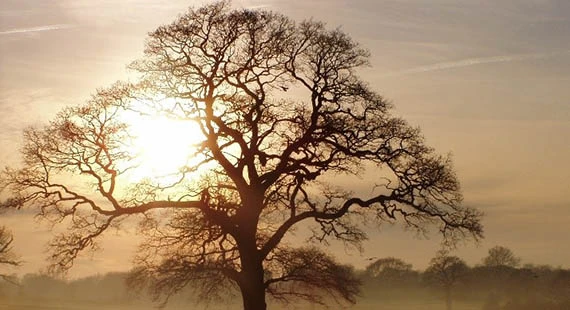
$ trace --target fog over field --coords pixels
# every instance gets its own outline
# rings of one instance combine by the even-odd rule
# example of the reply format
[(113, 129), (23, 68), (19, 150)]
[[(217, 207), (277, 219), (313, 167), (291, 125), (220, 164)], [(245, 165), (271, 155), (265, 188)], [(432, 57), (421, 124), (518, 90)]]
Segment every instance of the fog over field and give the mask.
[[(358, 76), (394, 106), (392, 113), (419, 128), (428, 145), (441, 154), (451, 156), (465, 206), (481, 211), (484, 238), (475, 242), (467, 239), (454, 245), (444, 254), (461, 260), (459, 276), (452, 284), (441, 284), (430, 270), (443, 241), (436, 226), (419, 233), (400, 223), (364, 226), (368, 239), (362, 241), (361, 251), (336, 240), (316, 245), (357, 275), (363, 286), (355, 303), (332, 303), (329, 309), (445, 309), (451, 299), (453, 309), (509, 310), (514, 309), (570, 309), (570, 199), (568, 193), (570, 177), (570, 0), (309, 0), (233, 0), (231, 7), (276, 11), (298, 22), (305, 20), (323, 21), (328, 29), (341, 29), (370, 52), (369, 65), (357, 69)], [(24, 128), (47, 125), (65, 107), (84, 103), (97, 90), (119, 80), (134, 80), (138, 74), (125, 66), (142, 57), (148, 33), (174, 20), (191, 6), (198, 7), (213, 1), (181, 0), (162, 1), (156, 0), (4, 0), (0, 2), (0, 167), (18, 167), (24, 162), (19, 150), (24, 143)], [(46, 245), (58, 234), (68, 230), (34, 217), (38, 210), (0, 210), (0, 225), (11, 232), (0, 244), (0, 309), (151, 309), (159, 305), (145, 288), (128, 289), (124, 280), (132, 269), (137, 246), (143, 241), (137, 222), (129, 218), (100, 236), (98, 250), (81, 252), (64, 278), (49, 277)], [(234, 297), (216, 298), (209, 304), (196, 303), (198, 298), (189, 286), (173, 296), (165, 309), (242, 309), (239, 289), (235, 286)], [(357, 178), (330, 178), (330, 183), (363, 196), (370, 195), (379, 170), (363, 169)], [(505, 245), (517, 257), (517, 263), (484, 264), (487, 251), (497, 245)], [(289, 245), (304, 245), (313, 231), (303, 226), (283, 238)], [(268, 298), (269, 309), (320, 309), (324, 307), (306, 303), (284, 305)], [(13, 256), (2, 258), (2, 245), (7, 243)], [(396, 265), (378, 267), (385, 258), (395, 258)], [(276, 86), (294, 98), (297, 89)], [(0, 203), (10, 195), (0, 188)]]
[[(521, 310), (542, 309), (561, 310), (570, 308), (570, 270), (544, 265), (520, 264), (520, 260), (507, 247), (494, 247), (501, 253), (507, 253), (507, 256), (489, 253), (482, 259), (482, 263), (475, 266), (466, 266), (461, 258), (457, 258), (455, 267), (437, 270), (438, 263), (437, 259), (432, 259), (428, 270), (417, 270), (410, 264), (400, 259), (392, 257), (379, 258), (373, 261), (363, 270), (357, 270), (358, 276), (362, 283), (361, 292), (355, 304), (337, 303), (333, 300), (326, 300), (329, 307), (301, 302), (287, 304), (269, 299), (269, 309), (353, 309), (357, 310), (438, 309), (446, 309), (446, 286), (441, 277), (439, 271), (451, 274), (455, 269), (455, 276), (451, 282), (449, 298), (452, 309), (465, 310)], [(73, 280), (63, 280), (37, 274), (28, 274), (17, 280), (20, 286), (3, 283), (0, 287), (2, 309), (115, 309), (119, 310), (142, 309), (153, 309), (159, 306), (164, 299), (154, 301), (145, 290), (134, 290), (126, 285), (128, 273), (109, 273)], [(242, 309), (238, 291), (229, 291), (225, 294), (209, 300), (199, 299), (191, 285), (180, 292), (172, 296), (164, 309)], [(447, 257), (455, 257), (446, 253)]]

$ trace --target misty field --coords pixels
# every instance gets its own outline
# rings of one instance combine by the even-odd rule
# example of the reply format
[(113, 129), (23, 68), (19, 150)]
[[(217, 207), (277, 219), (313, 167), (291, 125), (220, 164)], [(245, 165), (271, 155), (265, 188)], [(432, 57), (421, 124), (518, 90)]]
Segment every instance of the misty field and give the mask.
[[(391, 257), (378, 259), (363, 270), (353, 270), (362, 285), (354, 304), (329, 296), (322, 300), (328, 307), (306, 301), (285, 304), (268, 299), (268, 309), (281, 310), (302, 310), (339, 309), (368, 310), (447, 310), (570, 310), (570, 270), (544, 265), (527, 264), (521, 267), (494, 264), (492, 254), (483, 259), (487, 265), (467, 266), (460, 261), (448, 266), (439, 273), (434, 273), (441, 256), (436, 256), (425, 271), (414, 270), (411, 265), (399, 259)], [(115, 272), (106, 274), (66, 280), (42, 274), (30, 274), (12, 278), (12, 283), (0, 280), (0, 309), (29, 310), (45, 309), (80, 310), (108, 309), (115, 310), (157, 309), (167, 296), (159, 295), (158, 301), (152, 298), (152, 289), (142, 287), (134, 289), (128, 285), (129, 272)], [(243, 305), (237, 288), (227, 290), (220, 295), (211, 294), (199, 296), (195, 286), (190, 285), (171, 295), (164, 309), (171, 310), (193, 309), (216, 310), (242, 310)], [(452, 284), (446, 287), (440, 275), (445, 274), (449, 280), (451, 271), (455, 272)], [(318, 297), (309, 289), (303, 289), (309, 297)], [(514, 256), (511, 264), (519, 264)], [(488, 252), (493, 254), (498, 246)], [(442, 258), (455, 258), (447, 255)]]
[[(50, 302), (44, 303), (24, 302), (22, 301), (13, 303), (9, 302), (0, 302), (0, 309), (13, 310), (49, 310), (53, 309), (64, 310), (93, 310), (97, 309), (120, 310), (149, 309), (157, 309), (157, 307), (152, 305), (119, 305), (91, 303), (64, 303)], [(434, 310), (445, 309), (445, 302), (436, 300), (427, 300), (389, 301), (383, 302), (371, 301), (363, 299), (353, 306), (349, 307), (343, 307), (340, 309), (365, 310), (399, 310), (403, 309), (414, 310)], [(189, 309), (226, 310), (235, 310), (242, 309), (242, 306), (238, 304), (224, 305), (217, 305), (213, 304), (208, 306), (194, 306), (188, 305), (168, 306), (164, 309), (176, 310)], [(287, 306), (273, 306), (268, 308), (277, 310), (288, 309), (305, 309), (309, 310), (316, 309), (327, 309), (321, 306), (303, 305), (289, 305)], [(457, 302), (453, 308), (457, 310), (481, 310), (481, 303), (475, 303)], [(335, 306), (327, 308), (329, 309), (337, 309)]]

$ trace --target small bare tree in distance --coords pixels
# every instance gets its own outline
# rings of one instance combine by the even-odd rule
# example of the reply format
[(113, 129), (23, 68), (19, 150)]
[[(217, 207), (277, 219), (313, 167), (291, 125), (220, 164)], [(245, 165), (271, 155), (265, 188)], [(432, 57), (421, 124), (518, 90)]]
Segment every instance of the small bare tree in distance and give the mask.
[(430, 263), (424, 274), (425, 277), (428, 283), (443, 287), (445, 292), (446, 308), (448, 310), (452, 310), (452, 293), (453, 287), (457, 285), (466, 276), (469, 269), (466, 263), (460, 258), (456, 256), (452, 256), (445, 250), (440, 250), (430, 262)]
[[(18, 258), (12, 249), (13, 238), (12, 234), (6, 227), (2, 226), (0, 229), (0, 265), (4, 265), (19, 266), (21, 262), (20, 262)], [(4, 273), (0, 273), (0, 278), (6, 281), (14, 284), (15, 282), (13, 277), (9, 275)]]
[[(312, 241), (338, 240), (358, 246), (366, 237), (362, 225), (396, 221), (423, 233), (436, 226), (446, 243), (482, 237), (481, 212), (463, 205), (460, 187), (448, 156), (440, 156), (425, 144), (421, 132), (390, 112), (391, 105), (358, 77), (356, 70), (368, 64), (369, 53), (339, 29), (328, 30), (323, 23), (312, 21), (295, 22), (281, 14), (264, 10), (231, 9), (229, 2), (218, 2), (198, 8), (191, 8), (172, 23), (160, 27), (148, 35), (144, 57), (129, 66), (138, 73), (138, 81), (118, 84), (99, 91), (86, 104), (65, 109), (47, 127), (26, 129), (22, 168), (5, 170), (3, 177), (12, 198), (5, 204), (15, 208), (34, 207), (43, 218), (68, 225), (69, 229), (50, 243), (53, 271), (67, 271), (81, 251), (96, 248), (97, 237), (129, 216), (141, 217), (140, 233), (147, 236), (136, 257), (131, 283), (147, 283), (157, 298), (170, 296), (190, 284), (206, 299), (235, 287), (241, 294), (244, 310), (266, 310), (266, 294), (283, 302), (301, 299), (319, 303), (332, 299), (355, 302), (359, 282), (350, 269), (311, 243), (298, 247), (286, 241), (286, 234), (298, 226), (312, 227)], [(194, 160), (179, 169), (176, 180), (166, 184), (150, 178), (133, 184), (126, 176), (136, 160), (125, 146), (129, 140), (129, 124), (122, 121), (121, 112), (142, 110), (197, 124), (202, 140), (195, 148)], [(370, 181), (373, 192), (364, 197), (330, 184), (334, 177), (358, 177), (364, 169), (377, 169), (378, 179)], [(197, 133), (179, 132), (181, 136)]]
[(377, 277), (379, 275), (388, 271), (389, 272), (397, 273), (404, 272), (408, 272), (412, 270), (412, 265), (398, 258), (390, 257), (386, 257), (384, 258), (380, 258), (375, 260), (367, 266), (365, 270), (367, 274), (373, 277)]
[(515, 256), (513, 252), (509, 248), (502, 246), (496, 246), (488, 250), (488, 254), (483, 260), (483, 265), (488, 267), (492, 267), (505, 266), (514, 268), (519, 266), (521, 259)]

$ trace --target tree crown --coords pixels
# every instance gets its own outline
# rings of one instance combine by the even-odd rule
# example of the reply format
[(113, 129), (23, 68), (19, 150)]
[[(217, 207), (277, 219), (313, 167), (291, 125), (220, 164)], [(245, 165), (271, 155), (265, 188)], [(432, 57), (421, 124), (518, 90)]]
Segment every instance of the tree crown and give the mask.
[(500, 266), (515, 267), (519, 266), (521, 259), (515, 256), (513, 252), (509, 248), (502, 246), (496, 246), (489, 249), (488, 254), (483, 260), (483, 265), (490, 267), (496, 267)]

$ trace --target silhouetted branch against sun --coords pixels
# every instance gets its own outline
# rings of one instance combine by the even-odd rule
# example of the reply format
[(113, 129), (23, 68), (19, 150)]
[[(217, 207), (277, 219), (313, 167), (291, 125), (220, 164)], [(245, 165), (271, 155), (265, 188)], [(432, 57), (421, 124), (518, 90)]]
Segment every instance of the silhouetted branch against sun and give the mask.
[[(18, 208), (35, 208), (42, 217), (69, 227), (68, 231), (51, 242), (54, 271), (67, 271), (81, 251), (96, 248), (96, 238), (128, 216), (141, 216), (140, 232), (147, 237), (136, 257), (135, 283), (145, 278), (157, 297), (169, 296), (189, 284), (197, 284), (203, 298), (232, 286), (239, 288), (245, 309), (266, 309), (266, 292), (278, 300), (307, 299), (314, 302), (327, 302), (319, 294), (354, 303), (358, 283), (349, 268), (313, 247), (295, 248), (282, 242), (288, 231), (299, 225), (310, 225), (318, 242), (336, 239), (358, 246), (367, 237), (361, 228), (365, 218), (372, 226), (384, 221), (397, 221), (421, 232), (434, 225), (440, 229), (444, 241), (451, 244), (463, 238), (482, 238), (481, 212), (461, 205), (460, 187), (448, 157), (438, 155), (425, 144), (419, 130), (390, 114), (391, 105), (357, 76), (357, 69), (368, 64), (369, 53), (340, 29), (328, 30), (323, 23), (312, 21), (296, 22), (276, 12), (233, 9), (228, 2), (218, 2), (198, 8), (191, 8), (172, 23), (158, 28), (148, 35), (144, 56), (130, 65), (140, 79), (130, 83), (119, 83), (99, 91), (84, 105), (65, 109), (47, 126), (27, 129), (24, 134), (23, 167), (6, 169), (3, 177), (13, 198), (5, 204)], [(350, 188), (340, 189), (327, 183), (331, 176), (357, 177), (360, 170), (378, 168), (378, 180), (370, 180), (371, 185), (389, 178), (386, 187), (370, 196), (354, 196)], [(134, 130), (153, 116), (157, 129), (179, 122), (183, 126), (164, 131), (157, 140), (147, 139), (151, 132)], [(151, 169), (144, 169), (145, 161), (158, 163)], [(169, 150), (153, 152), (153, 147)]]

